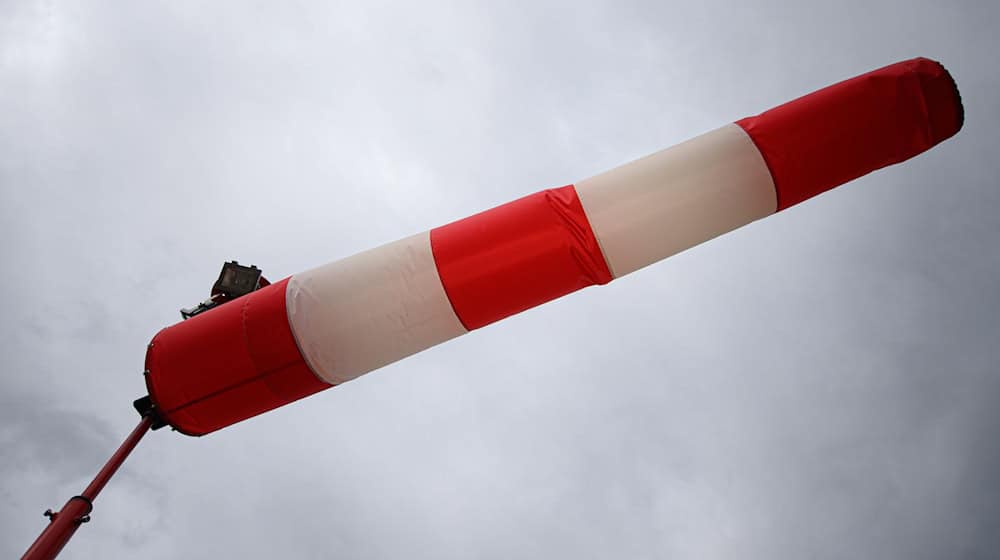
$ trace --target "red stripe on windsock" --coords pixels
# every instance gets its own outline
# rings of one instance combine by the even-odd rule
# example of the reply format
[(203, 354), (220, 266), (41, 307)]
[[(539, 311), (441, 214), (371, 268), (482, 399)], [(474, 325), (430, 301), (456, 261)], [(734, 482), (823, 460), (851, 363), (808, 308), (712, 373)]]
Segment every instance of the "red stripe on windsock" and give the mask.
[(545, 190), (430, 231), (431, 246), (441, 282), (459, 320), (469, 330), (481, 327), (590, 285), (608, 283), (612, 276), (573, 185)]
[(332, 386), (319, 380), (304, 362), (289, 326), (285, 303), (286, 279), (158, 332), (146, 354), (146, 384), (160, 415), (175, 429), (189, 435), (202, 435), (291, 402)]
[(737, 121), (758, 147), (772, 175), (777, 193), (778, 210), (782, 210), (877, 169), (906, 160), (925, 151), (956, 133), (963, 124), (963, 110), (956, 84), (941, 64), (925, 58), (917, 58), (891, 65), (833, 85), (774, 108), (759, 115)]

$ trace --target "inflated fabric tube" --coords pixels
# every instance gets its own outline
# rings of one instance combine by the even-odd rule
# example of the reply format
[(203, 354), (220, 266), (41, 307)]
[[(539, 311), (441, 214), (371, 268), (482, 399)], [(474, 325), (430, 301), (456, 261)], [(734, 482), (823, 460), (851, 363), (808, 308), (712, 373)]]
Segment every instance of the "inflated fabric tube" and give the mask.
[(296, 275), (160, 331), (154, 338), (146, 355), (146, 384), (160, 416), (175, 429), (192, 436), (205, 434), (341, 383), (452, 338), (585, 287), (605, 283), (880, 168), (909, 159), (955, 134), (962, 127), (963, 111), (958, 91), (948, 71), (934, 61), (918, 57), (855, 77), (573, 185), (542, 191), (440, 227)]

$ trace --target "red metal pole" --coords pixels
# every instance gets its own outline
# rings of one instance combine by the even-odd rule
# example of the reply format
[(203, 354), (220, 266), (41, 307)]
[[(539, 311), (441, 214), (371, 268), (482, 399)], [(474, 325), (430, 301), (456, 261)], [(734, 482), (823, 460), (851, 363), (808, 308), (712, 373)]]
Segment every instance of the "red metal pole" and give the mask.
[(48, 510), (44, 513), (51, 521), (22, 557), (22, 560), (50, 560), (55, 558), (81, 524), (90, 520), (89, 514), (93, 508), (93, 501), (154, 423), (153, 417), (146, 414), (92, 481), (80, 495), (70, 498), (60, 511), (54, 512)]

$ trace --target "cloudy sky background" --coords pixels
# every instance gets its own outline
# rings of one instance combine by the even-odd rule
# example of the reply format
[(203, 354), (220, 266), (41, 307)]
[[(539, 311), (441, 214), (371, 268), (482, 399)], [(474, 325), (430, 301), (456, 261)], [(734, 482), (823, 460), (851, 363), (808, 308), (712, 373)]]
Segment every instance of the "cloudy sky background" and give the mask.
[(71, 558), (993, 558), (1000, 552), (1000, 250), (998, 15), (993, 2), (425, 2), (417, 4), (382, 2), (4, 2), (0, 4), (0, 279), (0, 557), (18, 557), (46, 523), (40, 512), (79, 492), (138, 419), (130, 402), (141, 395), (144, 346), (158, 329), (180, 319), (177, 310), (205, 298), (223, 260), (255, 263), (274, 279), (450, 221), (534, 191), (573, 182), (844, 78), (915, 55), (936, 58), (950, 68), (962, 91), (968, 122), (958, 136), (932, 151), (600, 288), (591, 288), (473, 333), (296, 404), (197, 440), (164, 430), (151, 434), (97, 501), (94, 516), (62, 554)]

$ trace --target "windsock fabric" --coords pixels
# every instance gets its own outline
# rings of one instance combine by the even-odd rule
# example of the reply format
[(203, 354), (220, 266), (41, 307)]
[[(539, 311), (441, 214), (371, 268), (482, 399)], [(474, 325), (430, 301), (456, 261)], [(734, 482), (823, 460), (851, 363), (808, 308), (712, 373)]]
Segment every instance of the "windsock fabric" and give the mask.
[(840, 83), (578, 183), (536, 193), (461, 220), (296, 275), (161, 331), (151, 342), (146, 359), (146, 382), (159, 415), (174, 428), (189, 435), (203, 435), (351, 379), (427, 348), (590, 285), (603, 284), (882, 167), (907, 160), (955, 134), (963, 124), (962, 104), (953, 79), (939, 63), (920, 58), (901, 62)]

